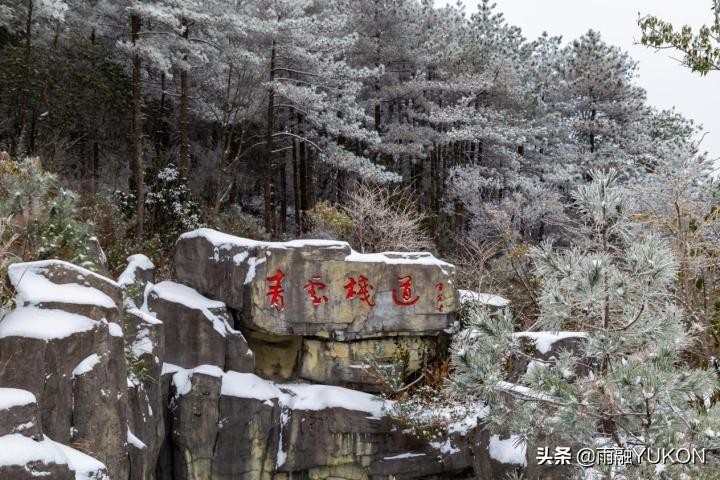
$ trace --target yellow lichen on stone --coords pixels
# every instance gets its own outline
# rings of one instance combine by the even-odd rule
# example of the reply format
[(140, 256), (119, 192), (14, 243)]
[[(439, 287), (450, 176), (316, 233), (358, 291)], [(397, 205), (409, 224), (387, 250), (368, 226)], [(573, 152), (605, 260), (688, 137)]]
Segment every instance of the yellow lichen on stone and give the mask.
[(353, 463), (349, 463), (347, 464), (318, 467), (309, 469), (308, 476), (310, 480), (367, 480), (369, 477), (366, 469)]
[(377, 363), (391, 363), (406, 351), (407, 355), (407, 374), (420, 369), (425, 355), (434, 355), (437, 337), (416, 337), (398, 336), (389, 338), (372, 339), (349, 342), (322, 341), (317, 339), (304, 338), (299, 374), (303, 379), (324, 383), (366, 385), (371, 387), (378, 384), (379, 379), (375, 378), (367, 367), (368, 358), (372, 357)]
[(264, 378), (283, 381), (292, 378), (296, 370), (302, 344), (302, 338), (295, 336), (286, 336), (272, 335), (259, 332), (246, 332), (245, 335), (249, 346), (255, 356), (255, 370), (258, 375)]

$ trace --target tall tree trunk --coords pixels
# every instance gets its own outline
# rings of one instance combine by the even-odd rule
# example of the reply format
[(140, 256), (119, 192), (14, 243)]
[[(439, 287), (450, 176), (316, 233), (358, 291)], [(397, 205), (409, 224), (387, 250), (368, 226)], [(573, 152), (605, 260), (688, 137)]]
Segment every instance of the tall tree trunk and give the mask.
[(292, 139), (292, 150), (293, 178), (293, 194), (294, 216), (296, 232), (300, 233), (302, 228), (301, 221), (301, 207), (300, 174), (298, 156), (299, 151), (298, 144), (298, 140)]
[[(132, 150), (131, 167), (134, 183), (136, 190), (136, 231), (138, 238), (142, 238), (144, 234), (144, 192), (142, 130), (141, 97), (141, 60), (139, 54), (135, 53), (132, 60)], [(141, 26), (141, 20), (139, 15), (131, 15), (131, 34), (133, 45), (135, 45), (138, 39)]]
[[(213, 211), (214, 215), (218, 215), (223, 202), (227, 199), (224, 192), (225, 188), (226, 170), (230, 165), (230, 150), (233, 144), (234, 132), (234, 125), (231, 124), (231, 89), (233, 68), (230, 64), (226, 84), (225, 97), (221, 141), (220, 163), (215, 181), (216, 187), (216, 193)], [(241, 155), (241, 151), (243, 143), (244, 128), (241, 123), (239, 132), (240, 140), (237, 155)], [(227, 187), (229, 191), (232, 187)]]
[[(189, 120), (189, 84), (188, 71), (185, 67), (181, 69), (180, 76), (180, 82), (181, 86), (180, 97), (179, 124), (180, 141), (179, 156), (179, 165), (181, 176), (187, 178), (189, 172), (190, 160)], [(184, 25), (183, 37), (186, 41), (189, 37), (189, 25), (186, 19), (183, 19), (183, 27)], [(187, 56), (185, 56), (183, 61), (187, 61)]]
[[(97, 194), (99, 187), (99, 153), (98, 130), (99, 125), (95, 122), (93, 122), (88, 133), (89, 133), (91, 139), (92, 163), (92, 193)], [(96, 63), (95, 60), (96, 31), (93, 27), (90, 38), (93, 49), (91, 60), (91, 64), (94, 72)]]
[(94, 137), (91, 143), (92, 155), (92, 193), (97, 194), (99, 187), (99, 144)]
[(285, 153), (285, 158), (280, 167), (280, 209), (279, 228), (281, 233), (287, 233), (287, 211), (288, 207), (287, 194), (287, 160), (289, 153)]
[[(590, 137), (590, 153), (594, 153), (596, 149), (596, 143), (595, 134), (591, 132)], [(594, 127), (594, 122), (596, 118), (597, 113), (596, 109), (592, 109), (591, 114), (591, 119), (593, 122), (593, 129)]]
[(312, 209), (315, 203), (315, 185), (313, 179), (314, 161), (314, 157), (310, 150), (306, 148), (306, 154), (307, 158), (306, 163), (306, 195), (307, 193), (306, 209), (308, 210)]
[(33, 11), (33, 0), (28, 0), (27, 5), (27, 10), (25, 34), (24, 65), (24, 69), (18, 107), (17, 120), (15, 131), (14, 147), (12, 153), (17, 156), (29, 153), (26, 149), (24, 138), (27, 133), (27, 117), (30, 97), (32, 64), (32, 33)]
[[(274, 125), (274, 88), (270, 86), (268, 93), (267, 124), (264, 161), (264, 222), (266, 230), (271, 233), (275, 233), (273, 178), (272, 160)], [(275, 70), (276, 42), (273, 40), (271, 49), (270, 66), (270, 81), (274, 81)]]
[(308, 187), (307, 182), (308, 178), (307, 171), (307, 150), (306, 143), (303, 141), (299, 143), (299, 176), (300, 190), (299, 194), (300, 198), (300, 210), (301, 232), (305, 232), (307, 229), (307, 223), (306, 214), (308, 207), (308, 193), (307, 195)]
[[(380, 48), (381, 34), (380, 30), (377, 26), (379, 25), (379, 18), (380, 14), (378, 2), (375, 2), (374, 18), (374, 22), (376, 26), (376, 29), (374, 37), (375, 45), (375, 68), (376, 70), (380, 68), (381, 58), (381, 46)], [(374, 108), (374, 129), (379, 132), (381, 123), (380, 91), (380, 78), (376, 73), (374, 80), (375, 99), (377, 103)]]

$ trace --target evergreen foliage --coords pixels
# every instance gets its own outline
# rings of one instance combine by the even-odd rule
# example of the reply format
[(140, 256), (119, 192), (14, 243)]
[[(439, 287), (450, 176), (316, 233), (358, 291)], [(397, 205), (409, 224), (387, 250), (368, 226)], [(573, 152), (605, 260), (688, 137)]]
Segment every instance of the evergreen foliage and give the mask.
[[(560, 250), (547, 243), (533, 249), (534, 273), (540, 284), (537, 328), (553, 332), (568, 330), (585, 332), (586, 338), (577, 349), (561, 350), (554, 360), (533, 363), (517, 384), (507, 382), (513, 359), (527, 355), (524, 337), (514, 332), (513, 316), (507, 309), (495, 315), (476, 309), (467, 330), (457, 336), (453, 349), (452, 392), (478, 395), (487, 403), (490, 412), (485, 423), (494, 432), (511, 433), (531, 442), (546, 435), (557, 445), (669, 448), (716, 448), (717, 406), (709, 401), (717, 388), (717, 377), (711, 369), (689, 368), (683, 361), (683, 352), (695, 340), (688, 334), (684, 309), (672, 299), (678, 264), (666, 241), (642, 230), (630, 217), (630, 205), (625, 192), (618, 185), (616, 171), (604, 173), (594, 170), (592, 183), (579, 187), (574, 194), (574, 207), (582, 222), (576, 229), (577, 246)], [(621, 473), (628, 478), (647, 478), (655, 466), (644, 463)], [(667, 472), (701, 473), (703, 466), (671, 465)]]

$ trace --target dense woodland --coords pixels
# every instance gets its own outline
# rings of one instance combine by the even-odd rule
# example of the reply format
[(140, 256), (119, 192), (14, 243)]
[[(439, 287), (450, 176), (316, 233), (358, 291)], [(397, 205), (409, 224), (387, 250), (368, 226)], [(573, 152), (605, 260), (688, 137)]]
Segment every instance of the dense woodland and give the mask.
[[(574, 40), (550, 36), (528, 39), (486, 0), (471, 14), (458, 6), (436, 8), (431, 0), (1, 0), (0, 11), (0, 142), (2, 177), (3, 252), (6, 259), (59, 257), (92, 264), (90, 238), (97, 235), (114, 271), (128, 254), (142, 251), (163, 265), (179, 232), (203, 225), (257, 239), (316, 237), (345, 239), (357, 250), (429, 250), (457, 264), (460, 287), (502, 294), (513, 301), (514, 317), (503, 317), (508, 328), (586, 329), (596, 319), (608, 337), (648, 316), (652, 319), (638, 335), (656, 332), (666, 341), (681, 333), (693, 339), (674, 343), (684, 364), (712, 371), (720, 339), (718, 186), (713, 182), (714, 160), (702, 153), (702, 128), (678, 112), (653, 109), (636, 80), (637, 62), (593, 30)], [(696, 34), (654, 17), (641, 18), (637, 29), (646, 45), (681, 49), (686, 66), (703, 74), (719, 69), (720, 6), (715, 1), (710, 25)], [(599, 359), (650, 348), (640, 343), (607, 346), (597, 346)], [(455, 382), (455, 393), (491, 383), (471, 366), (469, 377)], [(705, 376), (684, 385), (696, 394), (709, 384)], [(465, 360), (455, 355), (455, 368)]]
[[(4, 150), (5, 189), (6, 235), (19, 234), (12, 253), (77, 258), (82, 237), (98, 236), (113, 269), (122, 265), (127, 254), (144, 250), (162, 265), (179, 233), (202, 224), (253, 238), (272, 239), (313, 236), (347, 239), (358, 250), (430, 250), (458, 264), (460, 286), (501, 293), (513, 299), (527, 326), (531, 324), (539, 307), (528, 251), (544, 240), (565, 247), (581, 242), (571, 193), (601, 172), (616, 170), (619, 184), (631, 190), (635, 222), (669, 239), (683, 260), (683, 292), (702, 307), (705, 325), (715, 317), (714, 187), (711, 181), (712, 160), (701, 153), (702, 129), (676, 111), (660, 111), (648, 105), (636, 79), (637, 64), (625, 52), (604, 42), (597, 31), (566, 40), (548, 35), (528, 40), (487, 0), (471, 15), (458, 6), (435, 8), (432, 1), (401, 0), (231, 1), (145, 1), (3, 0), (0, 10), (0, 150)], [(691, 31), (673, 31), (671, 24), (649, 16), (638, 25), (646, 44), (661, 47), (666, 43), (684, 50), (688, 66), (703, 73), (717, 69), (710, 30), (693, 39)], [(36, 233), (15, 232), (11, 216), (18, 214)], [(76, 232), (63, 230), (62, 224), (75, 225)], [(45, 219), (42, 204), (54, 214)]]

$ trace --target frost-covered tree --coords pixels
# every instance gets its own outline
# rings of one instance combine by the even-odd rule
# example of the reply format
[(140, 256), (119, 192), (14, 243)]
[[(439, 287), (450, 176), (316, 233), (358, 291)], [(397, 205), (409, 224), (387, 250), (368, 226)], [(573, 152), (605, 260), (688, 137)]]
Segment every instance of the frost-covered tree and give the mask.
[(0, 28), (4, 27), (13, 33), (22, 32), (23, 38), (22, 72), (19, 83), (16, 88), (18, 101), (13, 124), (10, 130), (10, 153), (21, 155), (32, 155), (34, 148), (30, 140), (30, 107), (32, 80), (35, 63), (33, 56), (33, 47), (38, 38), (50, 44), (53, 35), (57, 36), (68, 10), (68, 5), (62, 0), (9, 0), (0, 5)]
[(612, 166), (625, 175), (633, 168), (633, 159), (642, 145), (635, 126), (650, 113), (645, 105), (645, 91), (635, 84), (636, 64), (626, 52), (605, 43), (598, 32), (591, 30), (565, 48), (558, 66), (559, 78), (555, 89), (548, 94), (548, 102), (563, 115), (576, 147), (575, 154), (568, 159), (579, 177), (586, 176), (592, 168), (606, 169)]
[[(352, 67), (346, 60), (348, 50), (354, 45), (357, 36), (347, 31), (346, 24), (348, 17), (331, 1), (322, 9), (310, 2), (274, 0), (265, 3), (266, 8), (258, 20), (264, 27), (265, 34), (260, 36), (258, 45), (266, 50), (267, 66), (266, 88), (267, 94), (263, 170), (264, 215), (267, 230), (276, 231), (276, 198), (278, 189), (282, 199), (287, 189), (276, 187), (274, 159), (277, 151), (292, 150), (297, 164), (293, 177), (294, 189), (300, 193), (299, 211), (308, 210), (312, 201), (312, 177), (313, 159), (318, 159), (340, 170), (354, 172), (363, 177), (383, 183), (396, 180), (396, 176), (370, 161), (364, 154), (366, 146), (379, 142), (377, 135), (370, 127), (372, 120), (356, 101), (363, 79), (373, 74), (373, 69)], [(286, 162), (282, 162), (279, 175), (281, 185), (286, 175)], [(284, 221), (287, 209), (281, 208), (280, 223)]]
[[(459, 394), (479, 394), (487, 404), (490, 412), (485, 424), (491, 431), (514, 434), (526, 441), (541, 440), (562, 446), (654, 448), (705, 448), (710, 458), (718, 446), (719, 406), (709, 401), (718, 384), (713, 371), (688, 367), (683, 361), (683, 352), (693, 340), (688, 331), (684, 309), (673, 300), (672, 292), (679, 265), (667, 244), (656, 236), (645, 234), (630, 220), (629, 200), (617, 184), (617, 173), (592, 171), (593, 183), (579, 187), (574, 195), (575, 207), (582, 221), (576, 232), (579, 240), (576, 247), (560, 250), (547, 243), (533, 250), (536, 279), (540, 284), (538, 328), (552, 332), (574, 330), (586, 333), (579, 347), (562, 351), (549, 361), (534, 361), (516, 384), (506, 382), (513, 359), (527, 355), (522, 336), (513, 331), (513, 318), (508, 310), (493, 316), (480, 309), (472, 316), (468, 330), (458, 335), (453, 348), (454, 372), (451, 389)], [(655, 472), (655, 466), (646, 462), (604, 472), (602, 478), (647, 478)], [(718, 469), (716, 465), (666, 465), (665, 476), (702, 474), (704, 468)]]
[[(560, 123), (558, 114), (553, 115), (543, 98), (550, 80), (533, 71), (539, 65), (547, 65), (557, 51), (557, 44), (551, 39), (529, 42), (495, 10), (491, 2), (484, 2), (459, 37), (458, 46), (438, 59), (444, 92), (430, 116), (431, 125), (439, 131), (438, 148), (446, 152), (448, 168), (444, 209), (457, 236), (465, 234), (501, 238), (511, 244), (523, 240), (543, 238), (548, 219), (561, 210), (557, 201), (559, 194), (554, 189), (558, 158), (565, 153), (560, 149), (550, 150), (551, 139), (558, 136), (552, 126)], [(544, 46), (548, 52), (539, 50), (538, 44)]]
[(687, 321), (690, 327), (703, 341), (696, 344), (692, 350), (694, 363), (705, 366), (713, 362), (720, 346), (720, 331), (717, 320), (719, 311), (717, 303), (710, 300), (718, 295), (720, 284), (717, 241), (720, 230), (720, 220), (718, 213), (717, 184), (712, 175), (717, 169), (715, 161), (699, 151), (697, 143), (692, 140), (692, 136), (698, 129), (695, 125), (673, 112), (659, 112), (653, 119), (650, 135), (658, 141), (653, 163), (641, 183), (637, 184), (638, 200), (636, 207), (636, 217), (645, 227), (666, 239), (678, 261), (678, 275), (673, 294), (687, 311)]

